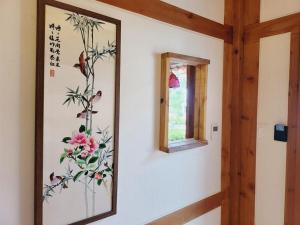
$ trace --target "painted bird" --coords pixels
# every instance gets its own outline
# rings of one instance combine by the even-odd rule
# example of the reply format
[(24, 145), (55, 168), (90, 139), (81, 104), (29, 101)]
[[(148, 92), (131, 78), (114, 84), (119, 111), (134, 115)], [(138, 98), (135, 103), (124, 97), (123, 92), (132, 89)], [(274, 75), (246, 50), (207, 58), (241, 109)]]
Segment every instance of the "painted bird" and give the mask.
[(89, 103), (92, 104), (96, 103), (97, 102), (101, 99), (102, 95), (102, 91), (99, 90), (95, 95), (91, 96), (90, 100), (89, 98)]
[(87, 77), (86, 66), (86, 60), (89, 60), (84, 58), (84, 53), (83, 50), (79, 57), (79, 63), (75, 64), (74, 67), (80, 69), (81, 73), (86, 77)]
[(53, 171), (50, 175), (51, 186), (52, 185), (58, 185), (61, 181), (63, 178), (60, 176), (55, 176)]
[(77, 114), (77, 118), (80, 118), (85, 119), (87, 116), (88, 111), (89, 113), (93, 112), (91, 113), (94, 114), (98, 113), (98, 111), (91, 111), (90, 109), (88, 110), (86, 109), (81, 112)]

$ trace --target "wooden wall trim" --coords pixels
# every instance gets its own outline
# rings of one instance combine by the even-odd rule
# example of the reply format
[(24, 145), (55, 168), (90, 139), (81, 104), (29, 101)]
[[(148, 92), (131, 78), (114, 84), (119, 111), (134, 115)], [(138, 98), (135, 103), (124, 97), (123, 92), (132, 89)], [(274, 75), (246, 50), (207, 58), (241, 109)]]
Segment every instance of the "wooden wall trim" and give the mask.
[(174, 25), (201, 33), (224, 40), (225, 42), (232, 43), (232, 27), (227, 25), (222, 24), (208, 19), (172, 5), (158, 0), (145, 1), (133, 0), (97, 0), (97, 1), (105, 3), (127, 10), (158, 20)]
[(245, 41), (247, 42), (256, 41), (260, 38), (281, 34), (293, 31), (294, 29), (298, 29), (299, 28), (300, 20), (300, 13), (296, 13), (287, 16), (260, 23), (257, 23), (249, 25), (245, 27)]
[(163, 217), (156, 220), (152, 222), (148, 223), (148, 225), (180, 225), (184, 224), (205, 214), (212, 210), (221, 206), (223, 199), (224, 201), (224, 195), (223, 191), (212, 196), (200, 201), (190, 205), (182, 209), (175, 211), (175, 212)]
[(288, 124), (289, 130), (288, 134), (287, 153), (286, 175), (285, 212), (285, 225), (298, 225), (300, 220), (299, 212), (300, 210), (299, 193), (300, 185), (299, 171), (300, 167), (300, 121), (299, 117), (300, 107), (300, 94), (299, 90), (300, 78), (300, 32), (293, 32), (291, 35), (291, 48), (290, 71), (289, 91), (288, 108)]

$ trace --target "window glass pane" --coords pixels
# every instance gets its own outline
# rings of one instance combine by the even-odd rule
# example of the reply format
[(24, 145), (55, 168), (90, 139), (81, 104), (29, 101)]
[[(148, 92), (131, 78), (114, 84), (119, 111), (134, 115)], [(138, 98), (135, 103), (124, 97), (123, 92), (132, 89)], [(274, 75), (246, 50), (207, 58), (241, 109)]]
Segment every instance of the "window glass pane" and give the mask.
[(186, 137), (186, 118), (187, 96), (187, 66), (178, 66), (174, 68), (173, 67), (172, 71), (176, 76), (179, 79), (180, 87), (173, 88), (169, 88), (169, 133), (168, 131), (169, 136), (168, 138), (169, 142), (177, 141), (180, 140), (184, 140)]

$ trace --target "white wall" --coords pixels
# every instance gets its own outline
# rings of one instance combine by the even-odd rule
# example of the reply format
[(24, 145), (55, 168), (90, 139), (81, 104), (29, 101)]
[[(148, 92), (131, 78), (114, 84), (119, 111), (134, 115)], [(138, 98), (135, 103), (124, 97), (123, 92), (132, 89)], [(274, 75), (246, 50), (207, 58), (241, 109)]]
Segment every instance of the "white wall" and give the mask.
[[(221, 156), (221, 133), (204, 148), (191, 150), (169, 155), (158, 151), (159, 107), (159, 75), (160, 67), (159, 54), (168, 51), (176, 52), (210, 59), (208, 86), (208, 124), (215, 123), (221, 125), (222, 95), (223, 41), (195, 33), (103, 4), (92, 0), (64, 0), (68, 2), (122, 20), (122, 54), (121, 77), (121, 104), (119, 170), (118, 201), (118, 211), (117, 215), (95, 223), (99, 225), (141, 225), (216, 193), (220, 191), (221, 170), (220, 166)], [(0, 141), (2, 145), (1, 149), (0, 190), (0, 198), (2, 202), (0, 209), (0, 225), (33, 225), (34, 150), (35, 52), (36, 0), (2, 0), (0, 4), (1, 41), (0, 68), (1, 77), (0, 88), (2, 93), (0, 118), (1, 130)], [(203, 2), (200, 7), (203, 11), (210, 11), (212, 7), (216, 8), (216, 12), (224, 12), (224, 4), (207, 4)], [(205, 225), (220, 225), (220, 212), (216, 211), (215, 216), (205, 218)], [(215, 15), (215, 20), (220, 20), (220, 15)], [(188, 2), (185, 7), (190, 7)], [(209, 124), (206, 131), (209, 132)]]
[(298, 0), (261, 0), (261, 14), (260, 16), (261, 22), (277, 18), (291, 14), (296, 13), (300, 11), (300, 1)]
[(208, 0), (210, 1), (204, 0), (163, 0), (163, 1), (176, 6), (184, 9), (199, 15), (215, 21), (220, 23), (224, 23), (224, 7), (225, 1), (223, 0)]
[[(193, 220), (185, 224), (188, 225), (208, 225), (212, 224), (212, 221), (216, 221), (217, 223), (215, 224), (221, 224), (221, 217), (219, 216), (221, 212), (221, 207), (218, 208), (213, 210), (204, 215)], [(218, 223), (216, 219), (216, 218), (218, 218)]]
[(258, 99), (258, 115), (257, 122), (258, 126), (257, 139), (256, 183), (256, 196), (255, 225), (264, 225), (268, 224), (277, 225), (284, 225), (285, 187), (286, 165), (286, 142), (273, 141), (274, 129), (274, 125), (278, 123), (287, 124), (288, 112), (289, 69), (290, 61), (290, 33), (279, 35), (261, 39), (260, 46), (259, 90)]

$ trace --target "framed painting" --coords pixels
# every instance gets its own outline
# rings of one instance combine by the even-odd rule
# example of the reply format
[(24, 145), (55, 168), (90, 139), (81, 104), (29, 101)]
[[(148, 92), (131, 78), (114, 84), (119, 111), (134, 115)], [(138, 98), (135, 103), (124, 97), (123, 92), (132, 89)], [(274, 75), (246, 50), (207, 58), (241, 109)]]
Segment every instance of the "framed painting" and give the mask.
[(121, 22), (115, 19), (59, 2), (51, 0), (38, 0), (37, 54), (36, 99), (35, 194), (35, 225), (42, 225), (86, 224), (116, 214), (117, 193), (118, 149), (120, 66), (120, 42)]

